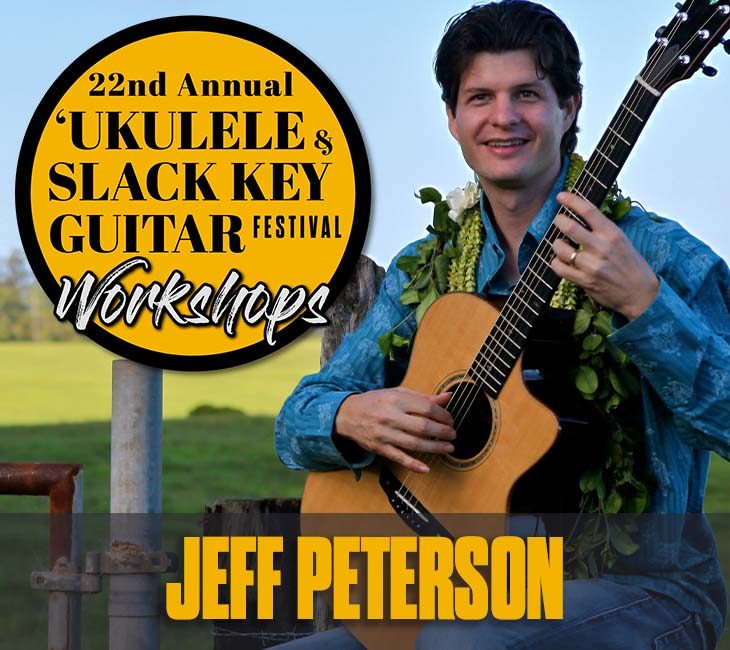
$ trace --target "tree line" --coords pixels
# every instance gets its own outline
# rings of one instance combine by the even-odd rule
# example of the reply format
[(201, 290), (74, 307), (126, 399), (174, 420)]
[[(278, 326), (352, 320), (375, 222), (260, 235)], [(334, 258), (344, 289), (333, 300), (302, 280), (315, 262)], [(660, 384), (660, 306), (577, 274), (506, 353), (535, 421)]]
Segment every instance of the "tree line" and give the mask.
[(35, 279), (30, 269), (24, 254), (21, 250), (17, 249), (0, 256), (0, 341), (52, 341), (75, 340), (79, 335), (70, 323), (58, 321), (53, 313), (53, 305)]

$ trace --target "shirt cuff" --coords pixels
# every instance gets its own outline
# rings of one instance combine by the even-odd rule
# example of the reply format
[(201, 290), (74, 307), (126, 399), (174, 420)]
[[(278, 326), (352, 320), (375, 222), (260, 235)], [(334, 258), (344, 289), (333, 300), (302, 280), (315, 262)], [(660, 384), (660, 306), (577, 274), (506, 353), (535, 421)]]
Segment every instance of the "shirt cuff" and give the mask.
[(308, 447), (317, 447), (316, 455), (329, 465), (348, 467), (353, 470), (359, 479), (360, 470), (373, 462), (375, 455), (363, 449), (355, 443), (340, 436), (336, 436), (335, 423), (337, 414), (344, 400), (351, 395), (358, 393), (355, 391), (334, 391), (319, 398), (318, 413), (319, 425), (316, 436), (307, 436), (305, 440)]
[(706, 327), (690, 308), (664, 280), (660, 278), (658, 292), (654, 300), (646, 310), (635, 319), (624, 324), (608, 336), (608, 340), (625, 352), (644, 378), (647, 379), (670, 409), (682, 406), (691, 398), (701, 358), (706, 344), (708, 332)]

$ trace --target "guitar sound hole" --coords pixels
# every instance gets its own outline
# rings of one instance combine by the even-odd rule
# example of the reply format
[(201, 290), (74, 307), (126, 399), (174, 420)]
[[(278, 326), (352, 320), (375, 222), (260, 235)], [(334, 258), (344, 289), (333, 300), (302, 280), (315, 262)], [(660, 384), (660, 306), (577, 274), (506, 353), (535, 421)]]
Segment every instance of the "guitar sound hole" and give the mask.
[(455, 449), (450, 455), (459, 460), (467, 460), (476, 456), (487, 444), (491, 434), (493, 417), (491, 404), (484, 392), (480, 390), (471, 382), (461, 382), (447, 388), (454, 393), (448, 409), (453, 417), (457, 435), (454, 445)]

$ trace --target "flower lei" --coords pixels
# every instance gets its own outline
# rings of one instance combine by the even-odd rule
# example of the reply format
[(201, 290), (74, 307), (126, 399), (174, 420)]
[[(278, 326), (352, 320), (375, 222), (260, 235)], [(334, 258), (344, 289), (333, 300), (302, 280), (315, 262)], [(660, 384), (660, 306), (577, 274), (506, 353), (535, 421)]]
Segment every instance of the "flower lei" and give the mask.
[[(631, 538), (637, 527), (630, 523), (618, 523), (606, 515), (616, 513), (640, 513), (647, 510), (653, 478), (647, 470), (643, 455), (644, 442), (642, 429), (627, 423), (622, 417), (622, 407), (641, 394), (638, 371), (625, 354), (607, 339), (613, 330), (612, 313), (597, 303), (575, 284), (562, 279), (549, 307), (575, 311), (573, 335), (580, 352), (574, 375), (575, 387), (583, 398), (592, 402), (607, 423), (609, 432), (601, 464), (586, 471), (580, 478), (580, 512), (593, 514), (577, 536), (575, 527), (565, 543), (565, 569), (567, 577), (578, 578), (596, 577), (613, 567), (619, 557), (633, 554), (640, 548)], [(453, 291), (476, 291), (476, 270), (485, 234), (479, 204), (479, 190), (473, 182), (454, 190), (443, 199), (437, 189), (424, 187), (415, 195), (424, 203), (434, 203), (433, 223), (426, 228), (432, 236), (417, 245), (416, 255), (400, 257), (395, 264), (410, 277), (400, 296), (400, 303), (414, 308), (403, 321), (378, 339), (379, 346), (388, 359), (393, 360), (409, 352), (411, 339), (397, 334), (399, 326), (413, 315), (418, 325), (429, 306), (442, 294)], [(631, 201), (614, 184), (600, 207), (601, 212), (614, 221), (619, 221), (629, 212)], [(579, 155), (573, 153), (564, 186), (571, 190), (586, 163)]]

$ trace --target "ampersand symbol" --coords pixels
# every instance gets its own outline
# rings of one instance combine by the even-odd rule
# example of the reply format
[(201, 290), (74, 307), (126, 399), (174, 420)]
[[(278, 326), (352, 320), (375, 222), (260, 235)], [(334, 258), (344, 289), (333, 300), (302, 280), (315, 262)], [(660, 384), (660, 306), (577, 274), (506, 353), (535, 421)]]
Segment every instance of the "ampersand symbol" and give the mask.
[(321, 150), (324, 156), (329, 155), (333, 149), (332, 142), (331, 143), (332, 138), (328, 136), (328, 132), (325, 130), (319, 130), (316, 134), (317, 139), (315, 143), (315, 147)]

